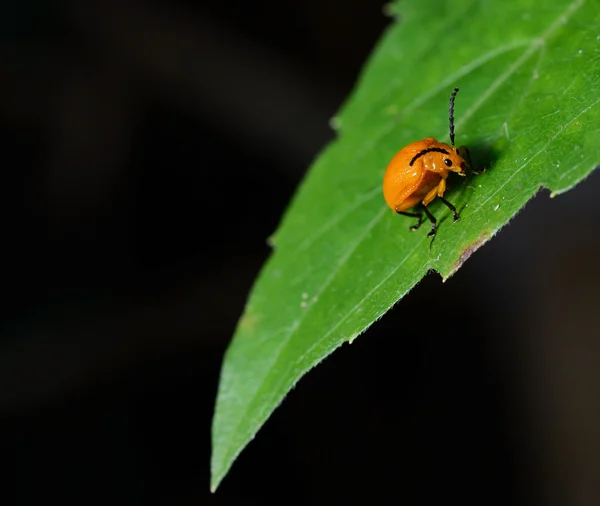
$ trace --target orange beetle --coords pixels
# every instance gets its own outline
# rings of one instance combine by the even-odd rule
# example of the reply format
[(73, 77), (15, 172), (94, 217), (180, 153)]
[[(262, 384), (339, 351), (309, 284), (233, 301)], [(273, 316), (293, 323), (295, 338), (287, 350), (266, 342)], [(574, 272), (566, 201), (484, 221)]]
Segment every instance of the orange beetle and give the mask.
[(451, 210), (455, 222), (460, 219), (455, 207), (443, 197), (446, 189), (446, 179), (451, 171), (465, 177), (467, 170), (473, 172), (468, 149), (464, 146), (457, 149), (454, 143), (454, 102), (456, 94), (459, 90), (455, 88), (450, 98), (449, 107), (450, 145), (442, 143), (431, 137), (410, 144), (403, 148), (396, 154), (387, 167), (383, 182), (383, 193), (388, 206), (396, 213), (411, 217), (418, 218), (418, 223), (410, 228), (414, 230), (419, 228), (422, 222), (422, 212), (407, 212), (405, 211), (419, 204), (433, 226), (427, 237), (435, 236), (437, 228), (437, 221), (426, 206), (437, 197)]

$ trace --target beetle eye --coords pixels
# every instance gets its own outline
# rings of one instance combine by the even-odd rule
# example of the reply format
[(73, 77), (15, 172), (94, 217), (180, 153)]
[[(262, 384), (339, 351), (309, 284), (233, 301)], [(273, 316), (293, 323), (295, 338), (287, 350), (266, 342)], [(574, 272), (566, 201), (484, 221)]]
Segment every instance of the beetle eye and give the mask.
[(444, 162), (446, 166), (450, 167), (452, 166), (452, 162), (451, 160), (446, 158), (445, 160), (444, 158)]

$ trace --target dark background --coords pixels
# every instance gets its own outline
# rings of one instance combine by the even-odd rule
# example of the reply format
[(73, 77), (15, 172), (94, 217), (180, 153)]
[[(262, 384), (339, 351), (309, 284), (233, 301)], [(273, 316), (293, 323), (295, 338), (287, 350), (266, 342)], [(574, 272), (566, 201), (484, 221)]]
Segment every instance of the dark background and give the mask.
[(237, 461), (215, 495), (209, 493), (210, 425), (221, 360), (254, 278), (269, 253), (266, 241), (311, 160), (333, 135), (327, 123), (351, 89), (358, 72), (389, 19), (383, 15), (383, 2), (330, 0), (266, 0), (50, 2), (27, 0), (1, 3), (2, 71), (0, 102), (3, 307), (0, 340), (0, 504), (39, 504), (56, 500), (66, 504), (331, 504), (335, 501), (380, 504), (599, 504), (600, 448), (598, 269), (598, 173), (572, 192), (551, 201), (545, 191), (445, 284), (433, 273), (352, 346), (345, 346), (304, 378)]

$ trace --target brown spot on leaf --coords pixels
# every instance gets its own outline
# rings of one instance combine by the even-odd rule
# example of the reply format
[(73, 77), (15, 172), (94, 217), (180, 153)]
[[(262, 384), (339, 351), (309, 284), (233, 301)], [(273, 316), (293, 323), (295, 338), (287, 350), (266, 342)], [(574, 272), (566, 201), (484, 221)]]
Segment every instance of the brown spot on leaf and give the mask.
[(443, 277), (444, 282), (454, 274), (474, 252), (478, 249), (489, 240), (491, 236), (490, 232), (486, 231), (481, 234), (475, 241), (464, 246), (463, 250), (460, 256), (453, 266), (451, 270), (447, 276)]
[(253, 330), (257, 323), (260, 318), (255, 314), (245, 313), (242, 317), (239, 322), (239, 327), (245, 331), (249, 331)]
[(275, 234), (271, 234), (273, 235), (268, 236), (266, 240), (266, 243), (270, 248), (275, 249), (276, 247), (276, 238)]

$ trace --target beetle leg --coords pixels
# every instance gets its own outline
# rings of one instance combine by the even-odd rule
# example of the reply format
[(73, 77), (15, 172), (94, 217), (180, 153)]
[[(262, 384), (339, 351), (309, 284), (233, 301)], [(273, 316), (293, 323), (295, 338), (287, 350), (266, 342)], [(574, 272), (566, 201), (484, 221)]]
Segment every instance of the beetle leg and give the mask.
[(420, 226), (422, 222), (422, 213), (416, 212), (395, 211), (397, 212), (395, 213), (402, 215), (410, 217), (418, 218), (418, 220), (417, 224), (411, 227), (410, 228), (411, 232), (417, 230)]
[(444, 178), (442, 178), (439, 183), (437, 188), (437, 192), (436, 193), (438, 197), (443, 197), (444, 194), (446, 189), (446, 179)]
[(436, 219), (427, 208), (425, 205), (422, 205), (424, 211), (430, 221), (432, 225), (432, 230), (428, 233), (428, 237), (432, 237), (436, 234), (437, 228), (437, 221)]
[(427, 206), (431, 201), (435, 199), (435, 198), (438, 194), (438, 185), (429, 191), (426, 195), (422, 202), (423, 206)]
[(440, 195), (439, 199), (450, 209), (452, 213), (454, 218), (454, 222), (456, 222), (460, 220), (460, 218), (455, 207), (448, 201), (442, 197)]

